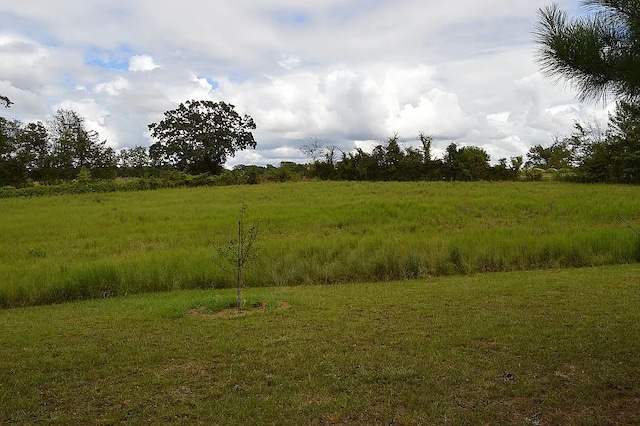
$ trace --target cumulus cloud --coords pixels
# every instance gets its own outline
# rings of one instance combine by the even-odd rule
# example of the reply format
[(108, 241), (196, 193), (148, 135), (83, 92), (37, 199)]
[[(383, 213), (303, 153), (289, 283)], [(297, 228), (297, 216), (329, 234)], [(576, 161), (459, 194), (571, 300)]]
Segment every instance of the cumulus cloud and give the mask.
[(129, 63), (129, 71), (136, 72), (143, 72), (152, 71), (159, 67), (151, 56), (147, 55), (135, 55), (130, 58)]
[(106, 94), (112, 96), (118, 95), (122, 91), (130, 88), (130, 84), (128, 80), (123, 77), (119, 76), (112, 81), (98, 84), (93, 90), (96, 94)]

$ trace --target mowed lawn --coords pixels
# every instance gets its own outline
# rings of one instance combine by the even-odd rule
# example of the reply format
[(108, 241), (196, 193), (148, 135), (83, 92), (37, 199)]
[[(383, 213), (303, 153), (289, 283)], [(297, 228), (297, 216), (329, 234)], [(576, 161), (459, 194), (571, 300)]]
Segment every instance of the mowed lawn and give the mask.
[(246, 306), (262, 305), (244, 315), (208, 316), (203, 314), (231, 304), (233, 290), (197, 290), (128, 296), (55, 305), (0, 310), (0, 424), (274, 424), (278, 425), (335, 424), (419, 424), (622, 425), (640, 424), (640, 264), (573, 269), (479, 274), (393, 282), (245, 289)]

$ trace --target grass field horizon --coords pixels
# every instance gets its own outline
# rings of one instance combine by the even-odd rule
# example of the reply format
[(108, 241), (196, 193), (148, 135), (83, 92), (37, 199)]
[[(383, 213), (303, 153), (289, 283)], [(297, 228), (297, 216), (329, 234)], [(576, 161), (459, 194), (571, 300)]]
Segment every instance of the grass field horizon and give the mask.
[(248, 221), (259, 221), (259, 255), (246, 271), (246, 282), (249, 287), (381, 281), (484, 272), (593, 266), (637, 262), (640, 258), (639, 238), (619, 219), (619, 215), (637, 226), (640, 221), (640, 187), (615, 185), (586, 185), (552, 182), (505, 182), (495, 183), (423, 182), (419, 183), (303, 182), (283, 184), (204, 188), (189, 188), (123, 193), (86, 194), (26, 199), (0, 199), (0, 236), (0, 307), (46, 304), (91, 298), (102, 298), (142, 292), (200, 288), (221, 288), (234, 286), (233, 274), (221, 269), (215, 258), (215, 247), (226, 243), (233, 235), (242, 200), (248, 205)]
[[(410, 424), (631, 425), (640, 423), (640, 357), (636, 356), (640, 332), (640, 265), (623, 265), (555, 270), (478, 274), (382, 283), (358, 283), (341, 285), (252, 288), (244, 290), (247, 303), (267, 306), (247, 315), (212, 318), (189, 314), (200, 306), (215, 312), (233, 302), (233, 289), (197, 290), (127, 296), (54, 305), (0, 310), (0, 424), (246, 424), (311, 425), (334, 424)], [(278, 302), (286, 302), (289, 309), (277, 309)]]

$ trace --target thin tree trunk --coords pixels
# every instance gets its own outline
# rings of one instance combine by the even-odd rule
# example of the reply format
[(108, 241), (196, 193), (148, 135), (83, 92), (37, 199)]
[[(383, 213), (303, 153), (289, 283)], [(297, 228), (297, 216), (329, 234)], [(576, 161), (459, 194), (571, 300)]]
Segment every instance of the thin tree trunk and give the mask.
[(243, 256), (242, 221), (242, 217), (238, 224), (238, 236), (237, 259), (237, 312), (241, 314), (242, 308), (241, 290), (242, 282), (242, 260)]

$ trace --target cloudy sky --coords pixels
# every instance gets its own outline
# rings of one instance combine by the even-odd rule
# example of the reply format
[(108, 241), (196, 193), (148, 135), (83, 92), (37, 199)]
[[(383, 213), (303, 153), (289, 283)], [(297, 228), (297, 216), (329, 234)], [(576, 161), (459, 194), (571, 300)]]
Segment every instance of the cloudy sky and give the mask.
[[(531, 145), (550, 143), (554, 136), (571, 133), (573, 120), (606, 119), (606, 107), (579, 103), (570, 87), (550, 81), (537, 70), (532, 32), (538, 8), (548, 5), (552, 0), (326, 0), (55, 0), (0, 1), (0, 92), (16, 104), (1, 114), (25, 121), (45, 120), (59, 108), (74, 109), (115, 149), (151, 144), (146, 125), (161, 120), (162, 113), (189, 99), (207, 99), (235, 104), (237, 111), (251, 115), (256, 122), (257, 149), (238, 153), (228, 164), (279, 164), (280, 160), (305, 161), (297, 149), (314, 138), (344, 150), (369, 149), (397, 133), (406, 144), (412, 144), (419, 132), (434, 136), (436, 155), (451, 142), (484, 147), (494, 160), (526, 153)], [(577, 0), (559, 0), (560, 6), (574, 15), (580, 13)]]

